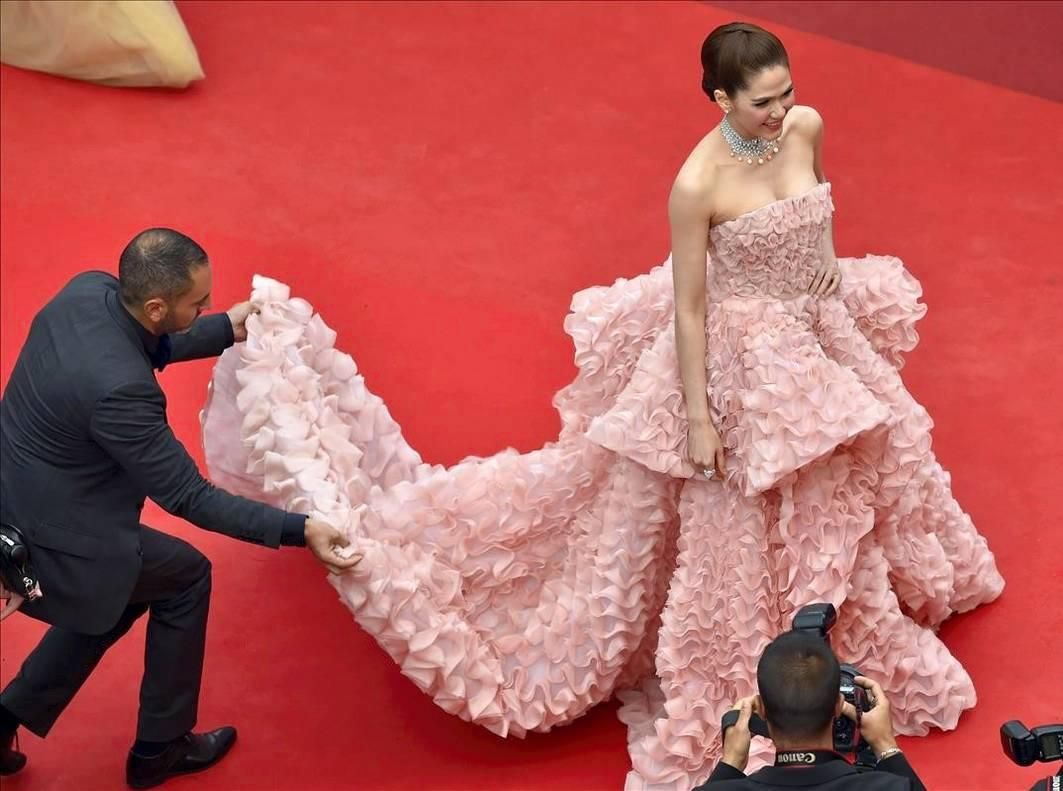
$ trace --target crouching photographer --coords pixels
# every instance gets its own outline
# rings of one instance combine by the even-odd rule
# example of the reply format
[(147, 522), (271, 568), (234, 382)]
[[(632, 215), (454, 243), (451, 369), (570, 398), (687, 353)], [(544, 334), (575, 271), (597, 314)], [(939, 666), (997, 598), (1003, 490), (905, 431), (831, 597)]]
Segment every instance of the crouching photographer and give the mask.
[[(923, 785), (896, 744), (891, 722), (889, 702), (878, 683), (858, 675), (850, 695), (844, 695), (842, 668), (827, 642), (816, 634), (797, 630), (782, 634), (770, 644), (759, 661), (757, 673), (759, 695), (740, 700), (724, 719), (723, 756), (707, 782), (694, 791), (727, 791), (775, 789), (802, 787), (839, 791), (859, 789), (867, 791), (926, 791)], [(744, 774), (753, 734), (769, 736), (776, 746), (775, 764), (748, 776)], [(837, 750), (838, 734), (855, 729), (874, 755), (852, 765)], [(856, 746), (851, 734), (847, 739)]]

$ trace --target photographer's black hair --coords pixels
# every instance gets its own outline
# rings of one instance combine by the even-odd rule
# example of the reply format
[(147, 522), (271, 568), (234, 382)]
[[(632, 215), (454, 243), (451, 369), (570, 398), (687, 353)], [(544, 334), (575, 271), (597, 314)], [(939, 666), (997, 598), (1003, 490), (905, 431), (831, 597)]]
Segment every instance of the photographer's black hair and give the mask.
[(758, 664), (757, 676), (759, 692), (764, 707), (765, 717), (773, 731), (773, 736), (785, 736), (788, 740), (814, 739), (820, 737), (831, 725), (839, 698), (840, 666), (828, 644), (818, 635), (794, 631), (790, 631), (779, 636), (767, 647)]
[(138, 306), (155, 297), (161, 297), (169, 301), (182, 295), (191, 285), (191, 270), (208, 263), (207, 254), (198, 243), (177, 231), (166, 228), (152, 228), (143, 231), (133, 238), (122, 252), (119, 263), (119, 277), (121, 298), (128, 307)]
[(756, 25), (742, 22), (733, 22), (718, 27), (712, 31), (703, 43), (701, 53), (703, 72), (702, 88), (711, 101), (715, 102), (714, 90), (719, 89), (733, 99), (738, 91), (747, 88), (749, 79), (762, 70), (777, 65), (789, 67), (788, 55), (781, 41), (773, 34)]

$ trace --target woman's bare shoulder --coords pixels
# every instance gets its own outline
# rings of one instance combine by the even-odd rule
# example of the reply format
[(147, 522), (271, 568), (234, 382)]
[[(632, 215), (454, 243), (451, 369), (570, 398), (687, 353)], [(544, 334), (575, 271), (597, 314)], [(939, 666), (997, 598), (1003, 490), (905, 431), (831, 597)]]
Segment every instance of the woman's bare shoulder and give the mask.
[(671, 211), (695, 211), (701, 215), (711, 208), (712, 198), (718, 179), (718, 161), (719, 153), (713, 145), (713, 141), (707, 135), (692, 151), (677, 173), (670, 195), (669, 203)]
[(787, 114), (789, 130), (813, 139), (822, 133), (824, 123), (821, 115), (813, 107), (804, 105), (795, 105)]

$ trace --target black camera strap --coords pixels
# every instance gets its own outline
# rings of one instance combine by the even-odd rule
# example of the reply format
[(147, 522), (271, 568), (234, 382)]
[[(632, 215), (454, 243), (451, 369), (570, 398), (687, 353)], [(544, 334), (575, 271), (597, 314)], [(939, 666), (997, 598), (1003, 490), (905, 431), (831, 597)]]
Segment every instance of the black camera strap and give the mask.
[(796, 788), (809, 788), (829, 784), (844, 777), (851, 777), (858, 774), (859, 770), (848, 762), (843, 755), (831, 750), (817, 749), (803, 750), (787, 749), (777, 751), (774, 765), (763, 768), (749, 777), (756, 778), (756, 783), (773, 787)]
[(774, 766), (778, 768), (795, 768), (821, 766), (836, 761), (848, 763), (844, 757), (838, 753), (830, 750), (816, 749), (812, 750), (781, 750), (776, 753)]

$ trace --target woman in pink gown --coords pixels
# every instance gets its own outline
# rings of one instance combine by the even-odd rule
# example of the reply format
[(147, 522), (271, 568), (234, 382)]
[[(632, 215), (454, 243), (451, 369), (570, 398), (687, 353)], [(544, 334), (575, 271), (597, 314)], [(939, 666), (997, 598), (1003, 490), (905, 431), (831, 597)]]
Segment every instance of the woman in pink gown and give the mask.
[(735, 24), (714, 30), (703, 48), (706, 93), (725, 110), (724, 120), (697, 145), (679, 174), (670, 202), (673, 239), (671, 259), (643, 276), (577, 293), (564, 326), (574, 341), (578, 377), (554, 397), (563, 424), (558, 440), (529, 455), (509, 451), (443, 468), (423, 463), (320, 317), (279, 282), (256, 277), (253, 298), (262, 308), (246, 344), (228, 351), (217, 364), (203, 423), (208, 464), (214, 480), (238, 492), (322, 516), (345, 529), (364, 561), (332, 582), (357, 620), (440, 707), (503, 736), (551, 730), (617, 694), (633, 767), (626, 788), (688, 789), (705, 779), (719, 753), (719, 718), (737, 698), (754, 693), (758, 655), (803, 604), (827, 601), (839, 608), (834, 650), (887, 689), (901, 734), (951, 727), (976, 698), (971, 679), (934, 632), (948, 616), (994, 599), (1004, 587), (985, 542), (952, 497), (948, 477), (931, 453), (930, 418), (905, 388), (897, 371), (917, 340), (920, 287), (895, 257), (836, 259), (831, 238), (832, 197), (820, 161), (821, 120), (812, 108), (795, 106), (786, 53), (775, 37), (755, 26)]

